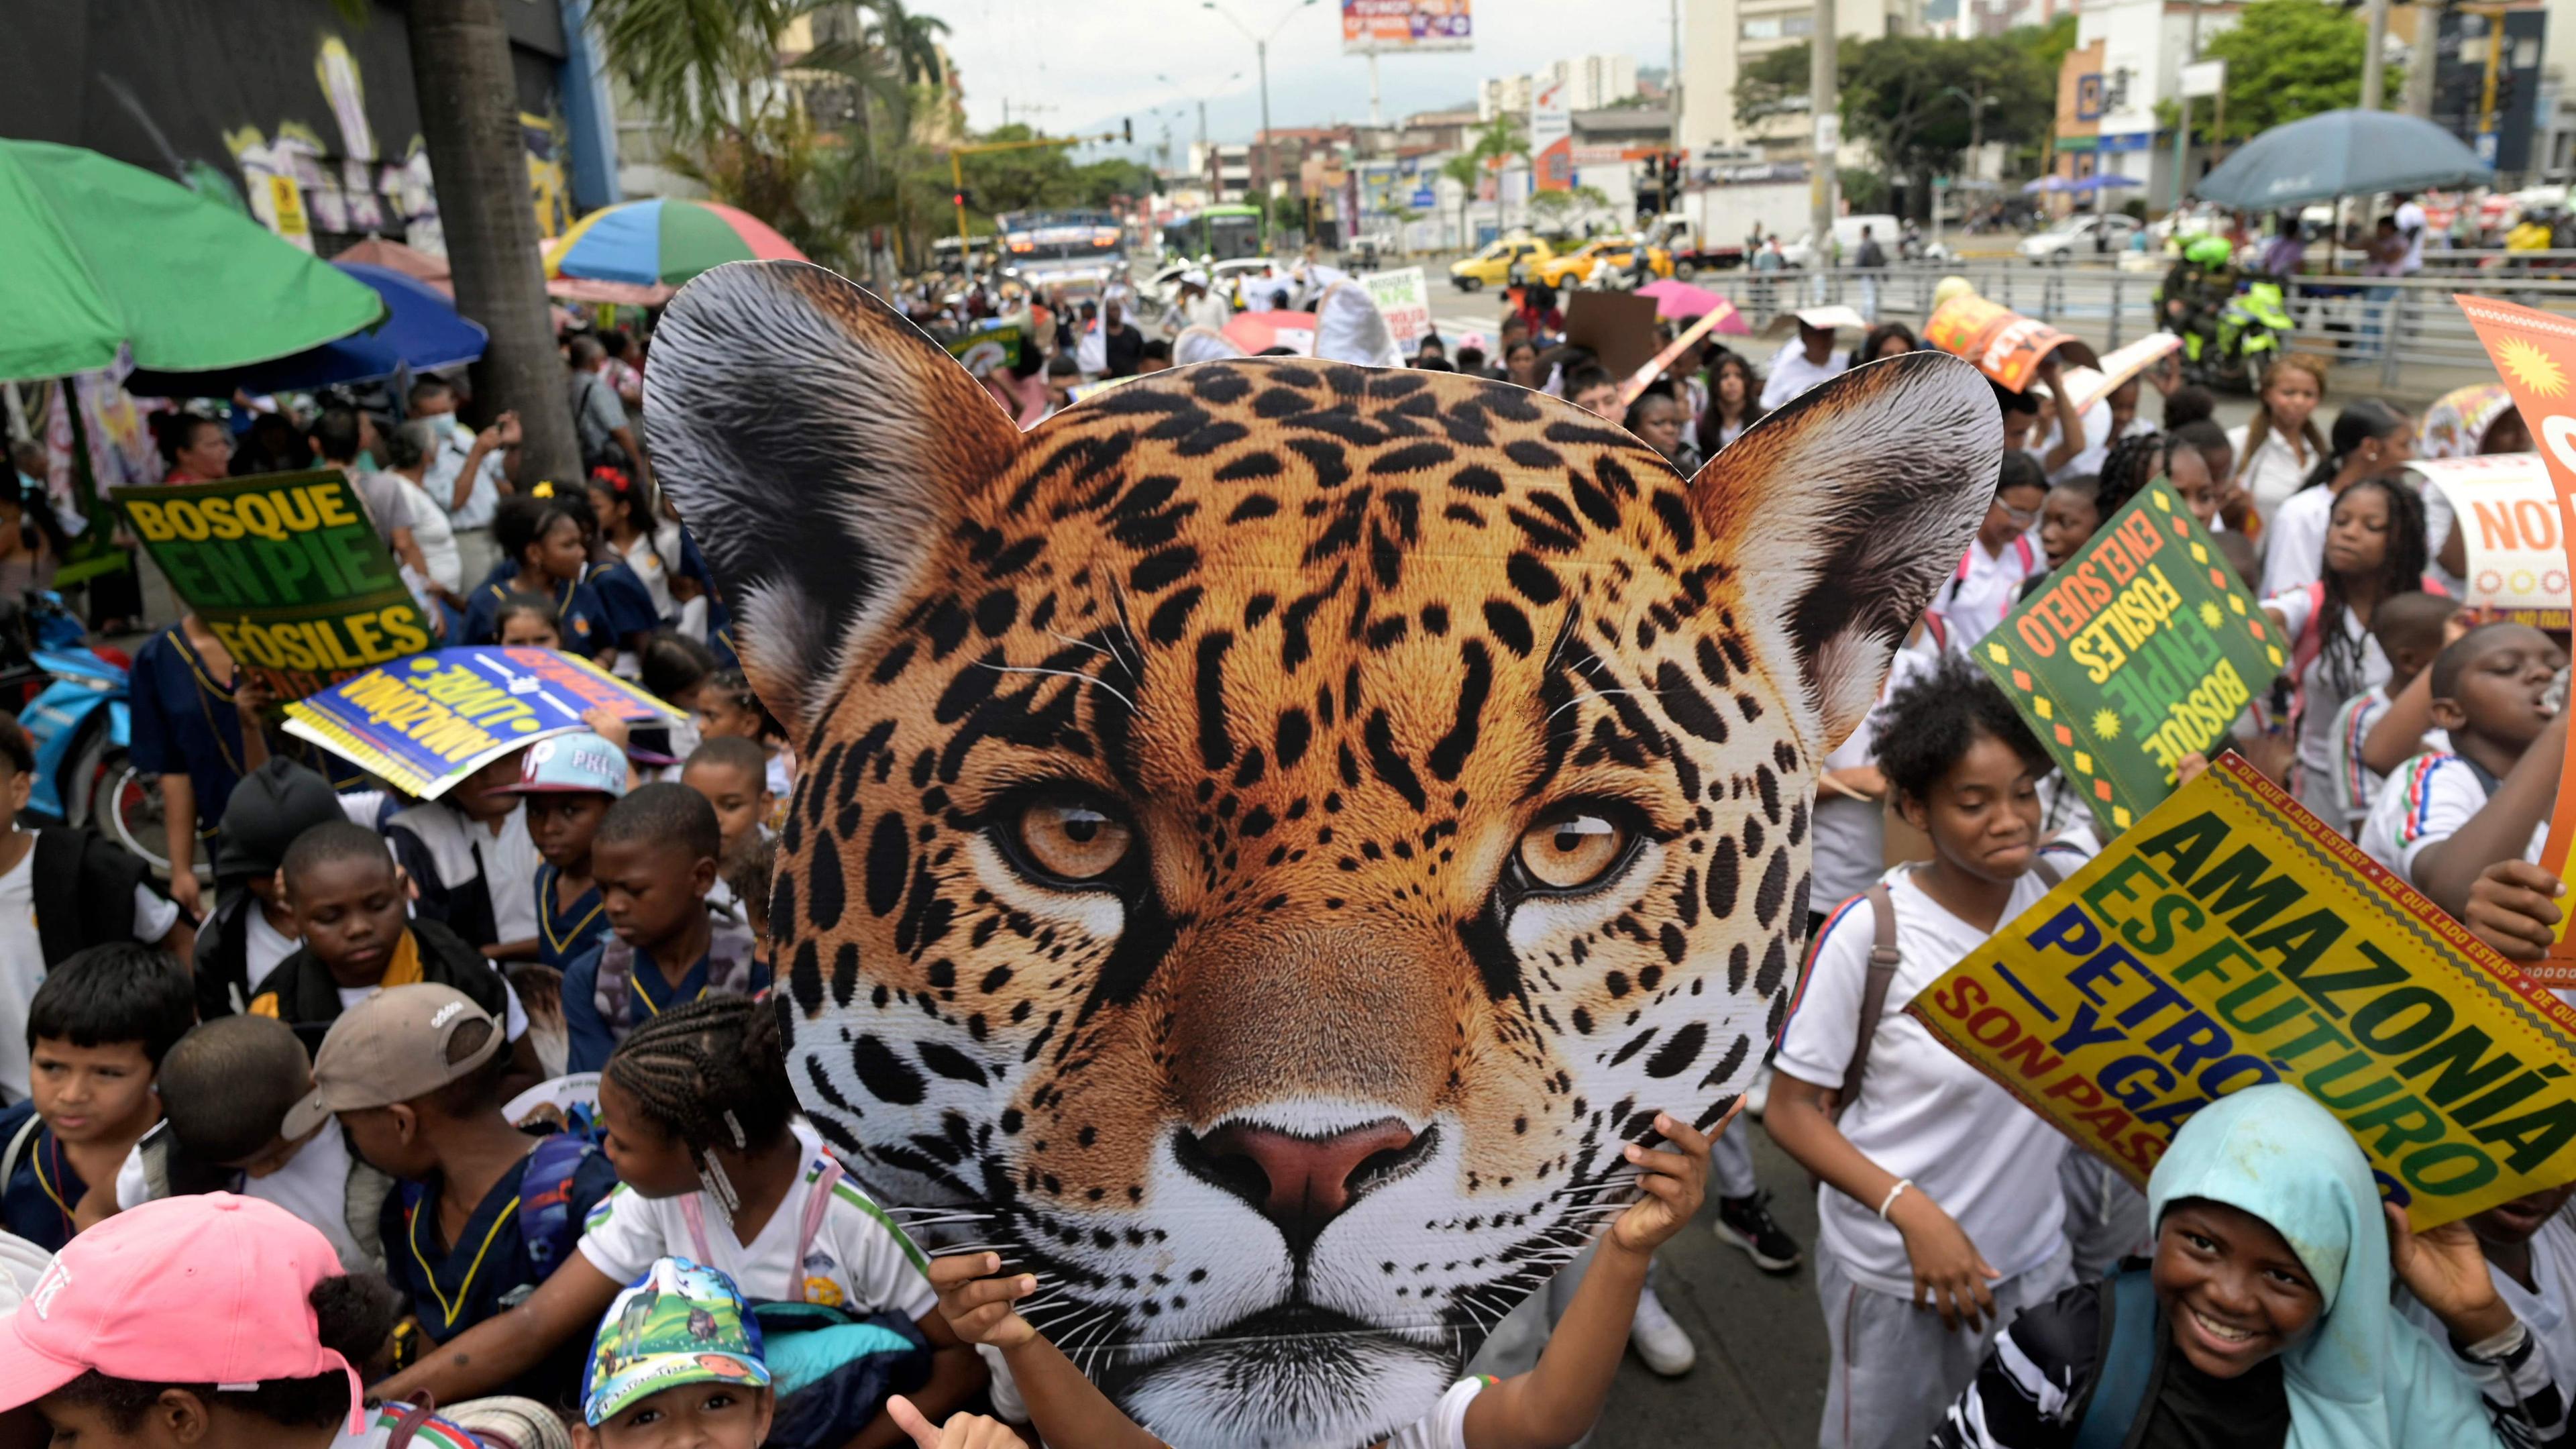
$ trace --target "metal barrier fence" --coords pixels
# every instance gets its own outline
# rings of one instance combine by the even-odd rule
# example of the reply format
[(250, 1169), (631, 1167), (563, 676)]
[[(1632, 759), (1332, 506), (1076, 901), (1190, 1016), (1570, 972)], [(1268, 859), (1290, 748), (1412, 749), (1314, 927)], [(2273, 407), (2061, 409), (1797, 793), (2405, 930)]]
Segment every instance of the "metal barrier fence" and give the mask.
[[(1868, 316), (1920, 323), (1931, 311), (1933, 291), (1945, 276), (1964, 276), (1989, 300), (2074, 333), (2107, 350), (2156, 330), (2162, 273), (1996, 260), (1885, 268), (1703, 274), (1694, 283), (1726, 295), (1758, 330), (1781, 312), (1813, 305), (1846, 304)], [(2404, 277), (2302, 277), (2286, 290), (2285, 304), (2296, 326), (2292, 346), (2346, 361), (2376, 363), (2382, 388), (2395, 388), (2402, 367), (2484, 369), (2488, 361), (2466, 318), (2450, 300), (2454, 293), (2473, 292), (2576, 318), (2576, 279), (2500, 267)]]

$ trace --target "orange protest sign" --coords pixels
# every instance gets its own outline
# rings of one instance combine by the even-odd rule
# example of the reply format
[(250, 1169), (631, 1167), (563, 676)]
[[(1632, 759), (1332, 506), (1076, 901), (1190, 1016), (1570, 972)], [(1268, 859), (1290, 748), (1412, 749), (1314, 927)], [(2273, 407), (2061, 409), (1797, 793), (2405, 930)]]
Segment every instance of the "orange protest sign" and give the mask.
[(1958, 296), (1936, 308), (1926, 323), (1924, 336), (1933, 346), (1974, 363), (1995, 382), (2015, 392), (2027, 390), (2044, 356), (2073, 339), (2069, 334), (1978, 296)]
[[(2540, 452), (2558, 502), (2560, 551), (2563, 556), (2576, 518), (2576, 385), (2576, 321), (2482, 296), (2455, 294), (2454, 300), (2464, 311), (2496, 366)], [(2576, 772), (2562, 768), (2541, 866), (2567, 879), (2571, 843), (2576, 845)], [(2564, 919), (2546, 962), (2529, 973), (2550, 985), (2576, 985), (2576, 940)]]

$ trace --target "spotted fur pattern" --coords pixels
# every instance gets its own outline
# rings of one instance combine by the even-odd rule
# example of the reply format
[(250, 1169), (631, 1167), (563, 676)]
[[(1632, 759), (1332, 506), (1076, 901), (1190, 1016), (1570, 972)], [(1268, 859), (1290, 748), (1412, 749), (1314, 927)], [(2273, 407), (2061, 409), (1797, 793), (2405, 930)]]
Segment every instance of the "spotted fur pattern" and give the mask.
[[(1175, 1444), (1364, 1445), (1422, 1415), (1493, 1322), (1577, 1250), (1633, 1192), (1619, 1152), (1665, 1109), (1705, 1127), (1723, 1116), (1781, 1019), (1805, 926), (1813, 770), (1874, 700), (1890, 652), (1984, 513), (2001, 443), (1991, 390), (1963, 363), (1922, 353), (1860, 370), (1777, 412), (1688, 481), (1625, 433), (1560, 401), (1493, 381), (1274, 358), (1199, 365), (1110, 389), (1021, 436), (947, 356), (860, 290), (821, 270), (778, 262), (719, 268), (680, 293), (657, 338), (647, 417), (657, 461), (735, 605), (754, 682), (799, 738), (772, 920), (804, 1104), (871, 1191), (953, 1241), (995, 1245), (1044, 1284), (1028, 1313), (1151, 1429)], [(1024, 812), (1069, 791), (1134, 832), (1116, 878), (1070, 885), (1030, 866)], [(1627, 824), (1616, 866), (1581, 890), (1536, 889), (1519, 851), (1525, 830), (1572, 813)], [(1279, 1187), (1321, 1161), (1302, 1198)]]

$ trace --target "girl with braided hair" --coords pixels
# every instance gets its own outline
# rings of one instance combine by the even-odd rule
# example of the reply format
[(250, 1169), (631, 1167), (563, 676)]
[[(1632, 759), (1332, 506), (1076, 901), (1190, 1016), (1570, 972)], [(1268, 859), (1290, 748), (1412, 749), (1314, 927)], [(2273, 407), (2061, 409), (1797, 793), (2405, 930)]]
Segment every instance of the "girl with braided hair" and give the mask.
[[(588, 1335), (618, 1293), (667, 1255), (724, 1271), (750, 1299), (825, 1304), (859, 1315), (901, 1314), (933, 1348), (930, 1378), (911, 1398), (936, 1422), (985, 1384), (984, 1365), (939, 1316), (923, 1253), (853, 1181), (803, 1120), (787, 1074), (781, 1001), (710, 994), (637, 1023), (609, 1058), (598, 1088), (605, 1149), (621, 1184), (590, 1214), (576, 1254), (521, 1304), (458, 1335), (382, 1388), (388, 1399), (428, 1388), (444, 1403), (488, 1392), (569, 1339)], [(863, 1447), (899, 1444), (905, 1439), (880, 1409), (852, 1443)]]
[(2423, 501), (2401, 472), (2360, 478), (2334, 499), (2323, 547), (2323, 577), (2273, 595), (2262, 606), (2292, 648), (2287, 672), (2295, 687), (2290, 720), (2297, 739), (2294, 792), (2323, 819), (2341, 819), (2331, 792), (2332, 722), (2346, 700), (2389, 681), (2392, 667), (2369, 627), (2378, 608), (2393, 596), (2420, 590), (2439, 591), (2425, 576), (2427, 558)]

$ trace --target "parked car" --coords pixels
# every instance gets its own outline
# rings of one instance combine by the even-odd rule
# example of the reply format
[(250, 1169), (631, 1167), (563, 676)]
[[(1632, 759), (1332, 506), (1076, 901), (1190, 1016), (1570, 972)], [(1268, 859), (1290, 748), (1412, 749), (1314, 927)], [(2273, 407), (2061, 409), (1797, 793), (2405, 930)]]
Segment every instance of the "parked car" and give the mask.
[(1521, 237), (1500, 239), (1489, 244), (1475, 255), (1451, 264), (1450, 272), (1453, 283), (1459, 290), (1472, 292), (1486, 285), (1503, 286), (1536, 276), (1538, 269), (1555, 259), (1556, 253), (1547, 242), (1535, 238)]
[[(2063, 264), (2078, 257), (2100, 254), (2116, 256), (2126, 251), (2131, 236), (2138, 228), (2139, 222), (2123, 213), (2094, 214), (2084, 213), (2061, 218), (2049, 227), (2020, 241), (2018, 253), (2035, 264)], [(2096, 246), (2097, 233), (2102, 234), (2100, 247)]]

